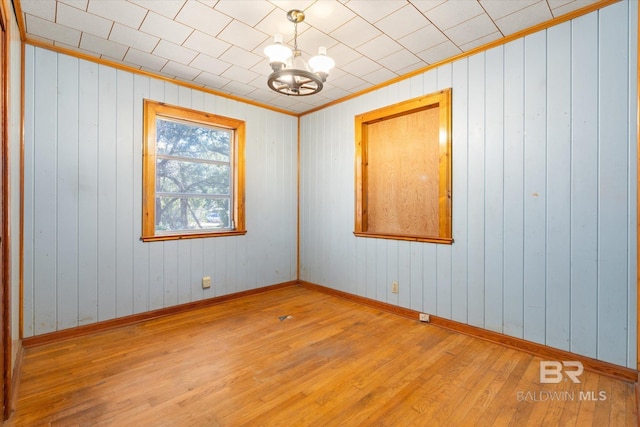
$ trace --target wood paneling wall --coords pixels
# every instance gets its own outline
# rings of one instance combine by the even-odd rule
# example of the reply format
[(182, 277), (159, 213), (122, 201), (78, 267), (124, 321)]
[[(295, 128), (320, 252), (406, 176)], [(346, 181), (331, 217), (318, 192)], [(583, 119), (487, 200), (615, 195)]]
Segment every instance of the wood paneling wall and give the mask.
[[(623, 1), (576, 19), (440, 67), (301, 118), (301, 280), (417, 310), (628, 367), (636, 368), (636, 227), (637, 149), (636, 134), (637, 90), (637, 1)], [(354, 237), (354, 115), (450, 87), (453, 92), (453, 245), (446, 245)], [(399, 281), (400, 294), (391, 293), (391, 281)]]
[[(296, 245), (297, 233), (297, 118), (151, 78), (27, 45), (25, 80), (25, 200), (24, 337), (31, 336), (269, 285), (295, 280), (297, 273)], [(246, 236), (241, 236), (145, 243), (141, 242), (142, 111), (144, 98), (209, 112), (247, 121), (246, 154)], [(212, 288), (204, 291), (200, 285), (203, 276), (212, 276)]]

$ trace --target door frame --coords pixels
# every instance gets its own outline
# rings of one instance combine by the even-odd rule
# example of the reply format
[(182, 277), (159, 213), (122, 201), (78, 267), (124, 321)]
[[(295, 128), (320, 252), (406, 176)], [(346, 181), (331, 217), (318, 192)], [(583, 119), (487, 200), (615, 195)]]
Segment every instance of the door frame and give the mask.
[(1, 45), (0, 66), (0, 80), (1, 84), (0, 91), (0, 120), (2, 124), (0, 138), (0, 148), (2, 180), (1, 198), (0, 202), (1, 210), (0, 214), (2, 218), (0, 250), (2, 254), (1, 278), (2, 296), (0, 303), (3, 352), (2, 359), (2, 395), (2, 418), (7, 419), (11, 413), (12, 377), (12, 371), (11, 296), (11, 287), (10, 260), (11, 256), (9, 214), (9, 144), (8, 140), (9, 132), (8, 112), (9, 106), (9, 87), (8, 82), (9, 58), (8, 10), (6, 0), (1, 0), (0, 5), (0, 41)]

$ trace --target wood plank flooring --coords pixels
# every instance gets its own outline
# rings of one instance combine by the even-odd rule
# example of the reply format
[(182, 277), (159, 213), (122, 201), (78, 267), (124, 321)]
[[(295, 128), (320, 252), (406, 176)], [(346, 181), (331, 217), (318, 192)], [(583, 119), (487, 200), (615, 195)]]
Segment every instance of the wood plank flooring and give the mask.
[(6, 426), (293, 426), (501, 426), (505, 425), (574, 426), (637, 426), (634, 385), (589, 372), (580, 375), (581, 383), (539, 384), (539, 358), (521, 352), (366, 307), (328, 295), (294, 286), (226, 302), (219, 305), (25, 350), (16, 411)]

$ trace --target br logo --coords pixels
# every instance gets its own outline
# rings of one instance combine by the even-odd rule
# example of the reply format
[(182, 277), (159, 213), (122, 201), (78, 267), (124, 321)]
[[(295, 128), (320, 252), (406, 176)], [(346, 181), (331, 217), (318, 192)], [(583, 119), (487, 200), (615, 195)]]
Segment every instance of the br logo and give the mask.
[(543, 384), (554, 383), (560, 383), (563, 379), (563, 373), (575, 383), (580, 383), (579, 377), (583, 372), (584, 368), (582, 363), (578, 361), (565, 361), (561, 362), (557, 361), (540, 361), (540, 382)]

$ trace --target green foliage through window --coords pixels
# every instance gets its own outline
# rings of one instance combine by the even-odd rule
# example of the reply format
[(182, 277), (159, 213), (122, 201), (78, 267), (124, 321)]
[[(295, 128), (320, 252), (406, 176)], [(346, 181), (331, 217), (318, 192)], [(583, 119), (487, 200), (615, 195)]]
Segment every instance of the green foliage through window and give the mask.
[(230, 208), (231, 188), (231, 148), (232, 131), (200, 125), (195, 125), (160, 117), (156, 120), (156, 207), (155, 211), (156, 231), (165, 231), (231, 228)]

